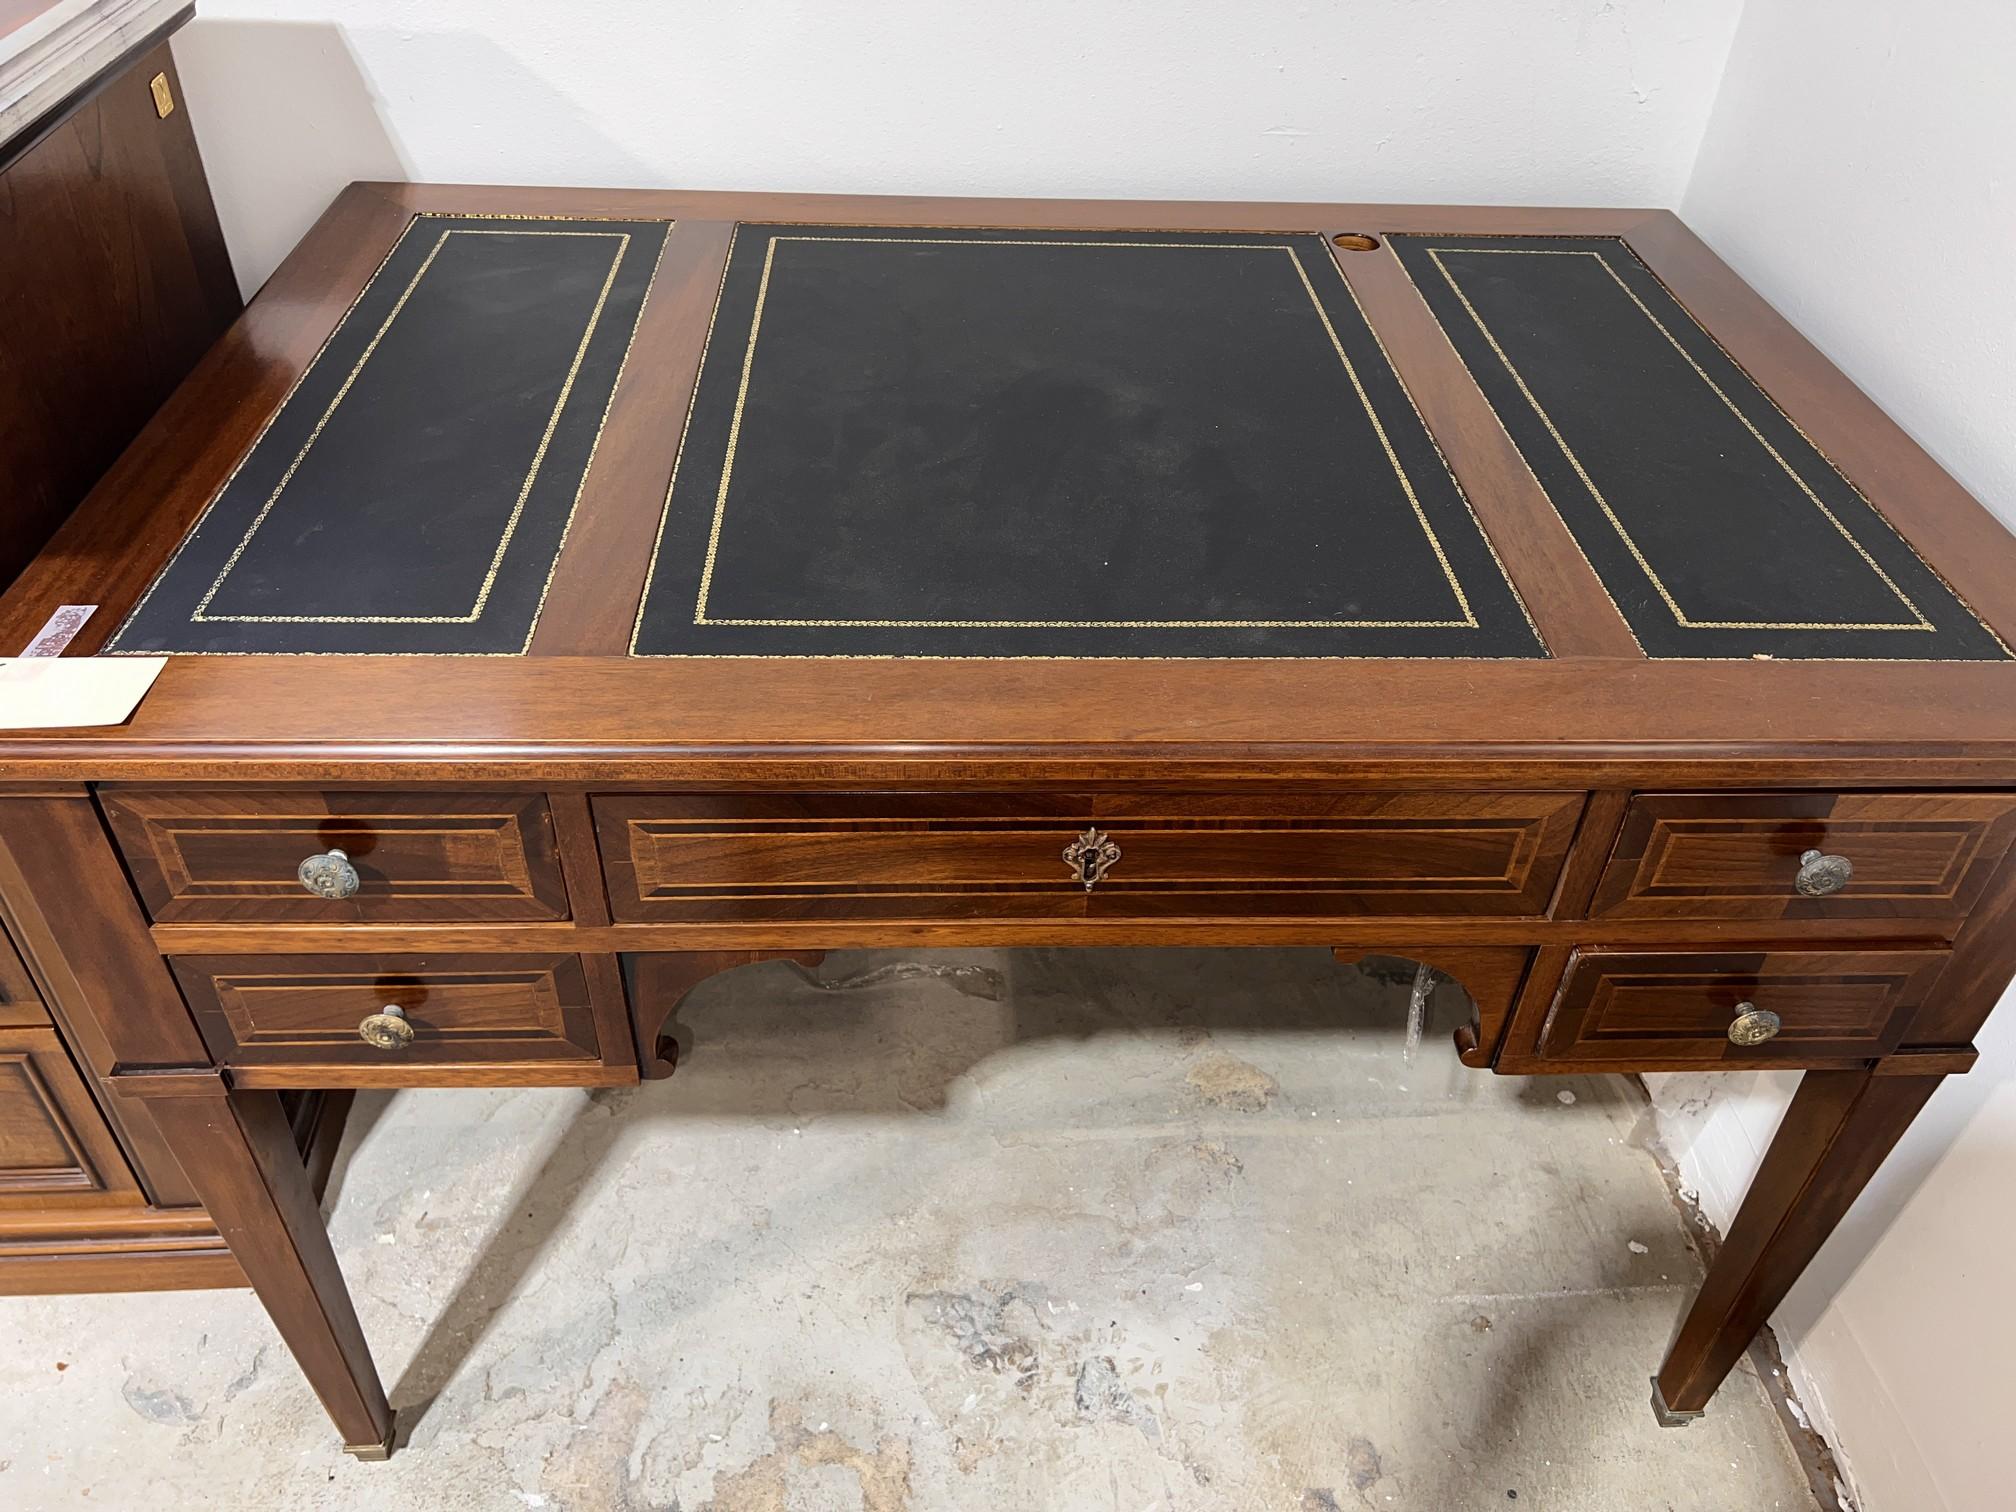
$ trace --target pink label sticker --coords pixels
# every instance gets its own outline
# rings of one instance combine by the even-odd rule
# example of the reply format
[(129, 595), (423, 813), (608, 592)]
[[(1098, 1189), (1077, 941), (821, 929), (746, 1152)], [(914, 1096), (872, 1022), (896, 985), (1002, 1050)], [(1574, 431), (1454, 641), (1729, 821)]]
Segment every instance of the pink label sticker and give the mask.
[(62, 605), (54, 612), (20, 654), (23, 659), (58, 657), (95, 612), (97, 605)]

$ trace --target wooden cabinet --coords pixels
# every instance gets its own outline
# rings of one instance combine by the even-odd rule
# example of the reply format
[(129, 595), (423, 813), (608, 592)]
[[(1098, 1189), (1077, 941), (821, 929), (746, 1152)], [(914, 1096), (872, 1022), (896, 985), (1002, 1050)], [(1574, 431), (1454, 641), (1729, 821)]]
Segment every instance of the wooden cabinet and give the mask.
[[(116, 43), (117, 62), (0, 145), (0, 320), (7, 334), (0, 352), (0, 450), (7, 457), (7, 488), (0, 495), (0, 589), (24, 567), (239, 312), (240, 300), (166, 35), (189, 16), (187, 7), (134, 56)], [(171, 106), (163, 113), (151, 86), (157, 76)]]
[[(567, 917), (566, 891), (558, 866), (551, 815), (544, 795), (293, 790), (212, 792), (113, 788), (101, 794), (101, 802), (151, 916), (158, 922), (289, 922), (308, 923), (549, 920)], [(296, 874), (303, 860), (338, 850), (354, 875), (354, 894), (336, 900), (311, 893)]]
[[(1580, 792), (1256, 794), (613, 794), (593, 800), (615, 918), (624, 921), (723, 921), (783, 918), (926, 919), (972, 916), (1040, 918), (1399, 916), (1537, 916), (1545, 913), (1585, 797)], [(1084, 862), (1065, 858), (1079, 840), (1111, 849), (1088, 888)]]

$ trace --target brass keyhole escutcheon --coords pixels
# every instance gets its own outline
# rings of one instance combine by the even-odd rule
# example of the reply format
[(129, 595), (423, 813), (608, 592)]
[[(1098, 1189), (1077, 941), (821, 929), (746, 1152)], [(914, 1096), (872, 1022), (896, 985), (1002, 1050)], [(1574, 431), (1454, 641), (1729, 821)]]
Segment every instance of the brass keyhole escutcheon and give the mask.
[(1062, 853), (1064, 860), (1089, 893), (1121, 858), (1121, 848), (1109, 835), (1094, 826), (1081, 833)]

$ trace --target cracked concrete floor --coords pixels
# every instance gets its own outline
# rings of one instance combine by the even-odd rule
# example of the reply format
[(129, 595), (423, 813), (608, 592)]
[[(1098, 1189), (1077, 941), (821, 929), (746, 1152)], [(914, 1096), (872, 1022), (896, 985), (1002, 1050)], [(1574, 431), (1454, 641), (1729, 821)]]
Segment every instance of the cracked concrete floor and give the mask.
[(388, 1465), (350, 1461), (248, 1292), (0, 1300), (0, 1507), (678, 1509), (682, 1512), (893, 1512), (897, 1509), (1547, 1509), (1730, 1512), (1815, 1506), (1760, 1384), (1744, 1363), (1699, 1424), (1660, 1431), (1647, 1408), (1647, 1381), (1700, 1267), (1640, 1134), (1641, 1100), (1619, 1079), (1510, 1080), (1462, 1069), (1436, 1025), (1413, 1064), (1403, 1058), (1404, 985), (1334, 967), (1325, 951), (934, 952), (922, 974), (887, 952), (833, 955), (816, 984), (774, 962), (705, 984), (682, 1015), (694, 1047), (676, 1078), (635, 1091), (430, 1091), (361, 1100), (331, 1192), (330, 1227), (409, 1443)]

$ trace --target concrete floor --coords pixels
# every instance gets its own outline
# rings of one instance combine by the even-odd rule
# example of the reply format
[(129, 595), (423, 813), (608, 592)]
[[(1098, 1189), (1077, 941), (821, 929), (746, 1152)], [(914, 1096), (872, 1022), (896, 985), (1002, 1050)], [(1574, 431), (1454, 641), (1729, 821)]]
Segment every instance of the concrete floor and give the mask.
[(248, 1292), (0, 1301), (0, 1507), (678, 1509), (684, 1512), (941, 1512), (945, 1509), (1344, 1509), (1747, 1512), (1815, 1506), (1764, 1391), (1746, 1363), (1697, 1425), (1659, 1430), (1646, 1385), (1699, 1268), (1641, 1132), (1641, 1100), (1621, 1079), (1509, 1080), (1463, 1070), (1437, 1027), (1411, 1065), (1403, 1057), (1404, 987), (1333, 967), (1326, 952), (936, 952), (923, 976), (886, 953), (829, 957), (824, 989), (773, 963), (706, 984), (683, 1015), (695, 1046), (675, 1079), (636, 1091), (436, 1091), (362, 1100), (332, 1190), (330, 1227), (410, 1444), (385, 1465), (351, 1462)]

